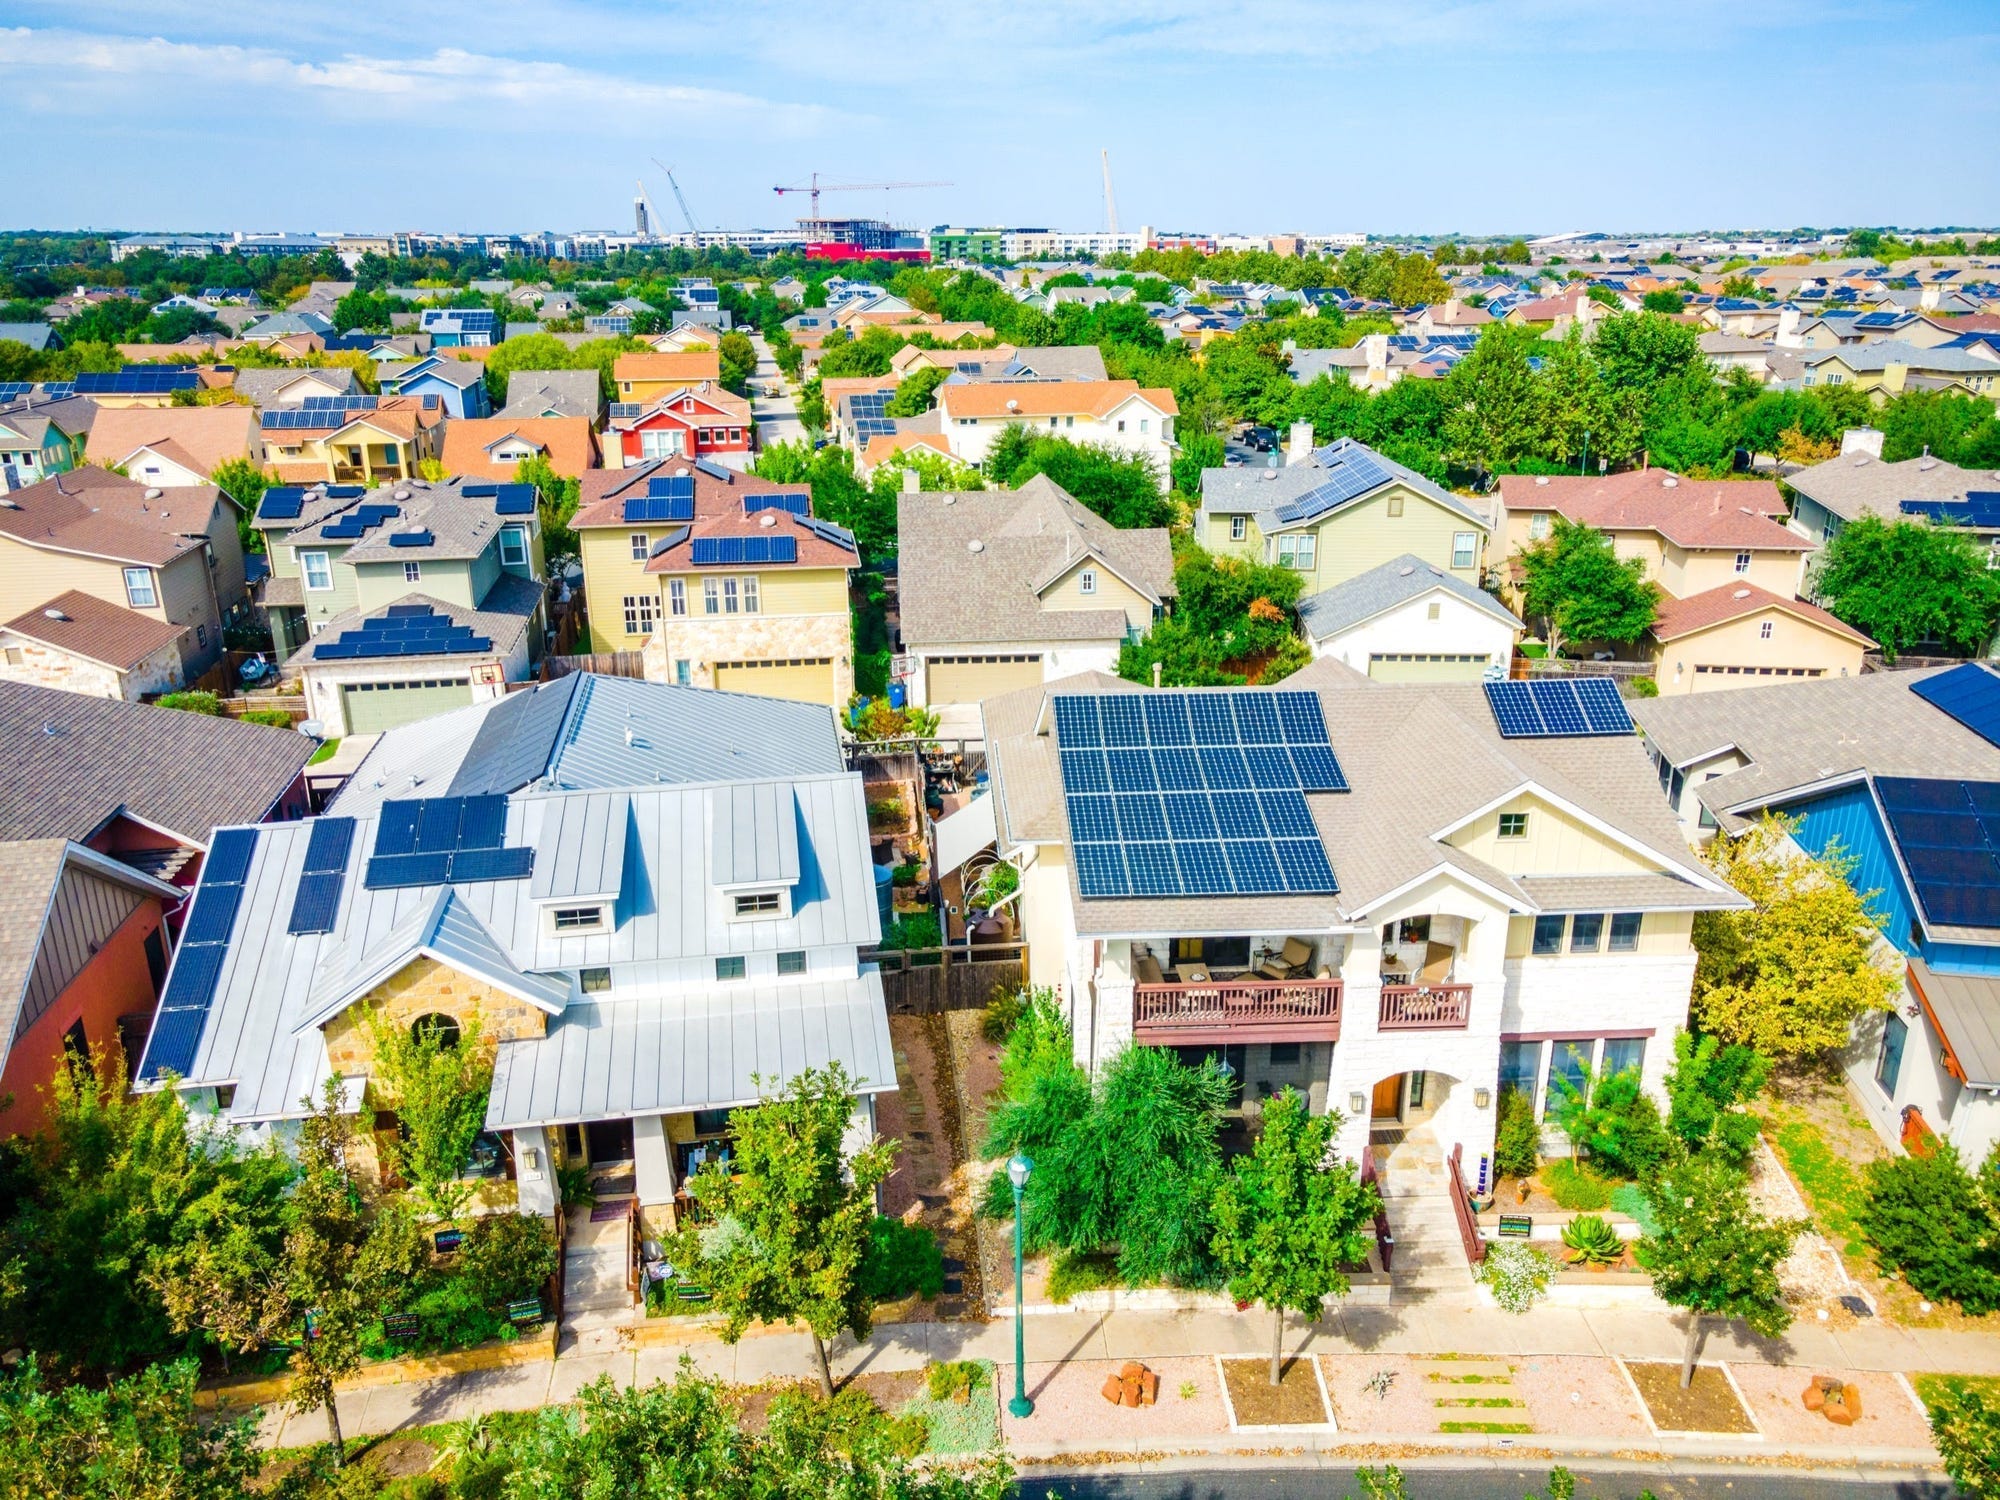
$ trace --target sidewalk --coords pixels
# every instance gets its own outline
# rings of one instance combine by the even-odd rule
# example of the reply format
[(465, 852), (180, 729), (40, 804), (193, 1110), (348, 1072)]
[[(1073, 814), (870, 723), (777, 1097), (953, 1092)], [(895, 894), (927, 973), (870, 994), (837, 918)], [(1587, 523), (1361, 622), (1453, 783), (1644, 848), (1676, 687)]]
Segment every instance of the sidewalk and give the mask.
[[(1295, 1322), (1287, 1330), (1286, 1353), (1327, 1357), (1477, 1355), (1501, 1359), (1680, 1360), (1686, 1335), (1678, 1314), (1541, 1307), (1517, 1317), (1463, 1299), (1439, 1297), (1406, 1306), (1346, 1309), (1308, 1330)], [(628, 1385), (672, 1378), (685, 1354), (699, 1371), (736, 1384), (814, 1377), (811, 1342), (803, 1333), (771, 1332), (747, 1337), (733, 1348), (713, 1338), (676, 1346), (594, 1352), (568, 1345), (552, 1364), (539, 1363), (357, 1390), (343, 1396), (342, 1423), (349, 1435), (376, 1434), (498, 1410), (524, 1410), (567, 1400), (602, 1374)], [(1269, 1354), (1269, 1315), (1258, 1309), (1245, 1313), (1047, 1313), (1023, 1321), (1031, 1389), (1080, 1364), (1063, 1381), (1094, 1385), (1124, 1360), (1161, 1361)], [(2000, 1374), (2000, 1337), (1862, 1325), (1838, 1330), (1798, 1323), (1781, 1340), (1762, 1340), (1733, 1325), (1712, 1323), (1701, 1350), (1702, 1362), (1794, 1368), (1800, 1379), (1821, 1372)], [(991, 1359), (1011, 1382), (1014, 1322), (882, 1324), (859, 1348), (843, 1337), (834, 1348), (836, 1379), (859, 1373), (917, 1370), (932, 1362), (961, 1358)], [(261, 1436), (267, 1444), (291, 1447), (325, 1439), (324, 1414), (294, 1417), (275, 1407), (266, 1413)], [(1920, 1449), (1880, 1455), (1887, 1462), (1919, 1462)], [(1023, 1430), (1016, 1456), (1036, 1456), (1037, 1443)], [(1233, 1434), (1223, 1447), (1268, 1446)], [(1431, 1437), (1425, 1445), (1466, 1446), (1457, 1440)], [(1300, 1447), (1300, 1435), (1283, 1434), (1279, 1446)], [(1364, 1435), (1343, 1429), (1339, 1442), (1360, 1442)], [(1469, 1446), (1490, 1448), (1493, 1439), (1478, 1437)], [(1379, 1440), (1410, 1443), (1408, 1433)], [(1094, 1436), (1092, 1451), (1110, 1446)], [(1630, 1448), (1629, 1435), (1612, 1446)]]

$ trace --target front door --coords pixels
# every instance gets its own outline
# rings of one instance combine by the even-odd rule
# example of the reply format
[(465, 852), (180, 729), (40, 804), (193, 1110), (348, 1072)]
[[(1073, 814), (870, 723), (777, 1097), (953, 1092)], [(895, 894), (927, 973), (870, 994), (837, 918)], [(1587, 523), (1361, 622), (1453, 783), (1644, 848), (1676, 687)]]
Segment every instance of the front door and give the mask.
[(585, 1127), (589, 1161), (592, 1166), (608, 1163), (620, 1163), (633, 1160), (633, 1126), (630, 1119), (590, 1122)]
[(1371, 1104), (1371, 1117), (1376, 1121), (1400, 1119), (1403, 1075), (1393, 1075), (1377, 1083), (1374, 1087)]

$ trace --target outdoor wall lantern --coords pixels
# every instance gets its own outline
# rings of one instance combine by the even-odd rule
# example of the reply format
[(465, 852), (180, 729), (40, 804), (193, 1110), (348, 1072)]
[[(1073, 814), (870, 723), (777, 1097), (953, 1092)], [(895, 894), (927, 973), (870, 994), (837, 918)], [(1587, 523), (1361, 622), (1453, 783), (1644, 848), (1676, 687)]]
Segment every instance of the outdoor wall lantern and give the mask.
[(522, 1162), (524, 1170), (529, 1173), (539, 1175), (541, 1168), (541, 1158), (539, 1148), (533, 1147), (527, 1147), (522, 1154)]
[(1352, 1092), (1350, 1096), (1350, 1113), (1355, 1116), (1360, 1116), (1367, 1110), (1367, 1100), (1365, 1095), (1359, 1092)]
[(1490, 1092), (1485, 1088), (1476, 1088), (1474, 1092), (1474, 1098), (1475, 1108), (1483, 1110), (1490, 1106), (1491, 1098)]

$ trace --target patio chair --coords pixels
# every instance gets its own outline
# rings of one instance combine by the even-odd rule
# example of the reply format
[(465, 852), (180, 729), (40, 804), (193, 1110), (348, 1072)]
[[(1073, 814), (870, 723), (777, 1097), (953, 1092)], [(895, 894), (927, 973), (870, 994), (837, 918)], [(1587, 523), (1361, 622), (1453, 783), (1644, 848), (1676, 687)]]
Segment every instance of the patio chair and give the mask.
[(1158, 985), (1166, 982), (1160, 963), (1150, 951), (1138, 950), (1133, 957), (1133, 970), (1136, 981), (1143, 984)]
[(1279, 953), (1266, 959), (1255, 971), (1263, 979), (1282, 980), (1301, 977), (1309, 971), (1313, 953), (1311, 945), (1304, 940), (1290, 936)]

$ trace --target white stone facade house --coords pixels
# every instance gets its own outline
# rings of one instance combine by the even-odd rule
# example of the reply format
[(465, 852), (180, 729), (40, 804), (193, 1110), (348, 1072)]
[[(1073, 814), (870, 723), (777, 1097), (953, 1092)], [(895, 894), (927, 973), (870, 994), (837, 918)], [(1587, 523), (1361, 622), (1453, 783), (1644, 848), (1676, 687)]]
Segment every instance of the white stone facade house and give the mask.
[(910, 700), (944, 710), (967, 710), (989, 696), (1086, 672), (1113, 673), (1124, 642), (1144, 634), (1173, 597), (1172, 552), (1166, 529), (1115, 529), (1043, 475), (1019, 488), (956, 493), (906, 491), (898, 497), (900, 618)]
[[(1340, 1112), (1339, 1150), (1358, 1159), (1386, 1131), (1447, 1159), (1458, 1151), (1468, 1187), (1490, 1169), (1500, 1091), (1522, 1089), (1546, 1112), (1555, 1078), (1634, 1067), (1657, 1096), (1687, 1014), (1695, 954), (1689, 937), (1695, 912), (1744, 904), (1691, 854), (1661, 798), (1651, 762), (1636, 735), (1506, 739), (1480, 685), (1383, 685), (1321, 660), (1276, 687), (1155, 692), (1096, 675), (1009, 694), (983, 704), (996, 811), (996, 852), (1022, 869), (1021, 917), (1033, 984), (1053, 986), (1071, 1021), (1078, 1062), (1095, 1071), (1127, 1045), (1173, 1046), (1191, 1059), (1216, 1053), (1234, 1070), (1244, 1113), (1287, 1083), (1304, 1088), (1314, 1108)], [(1287, 794), (1257, 727), (1313, 723), (1341, 789)], [(1235, 723), (1256, 789), (1248, 789), (1233, 753), (1177, 748), (1184, 711), (1199, 745), (1221, 744)], [(1188, 789), (1152, 795), (1082, 790), (1137, 773)], [(1091, 714), (1102, 711), (1103, 738), (1124, 749), (1089, 745)], [(1135, 738), (1151, 743), (1152, 772), (1133, 765)], [(1274, 840), (1275, 872), (1260, 845)]]
[(1409, 553), (1298, 601), (1298, 614), (1313, 656), (1330, 658), (1376, 680), (1406, 682), (1475, 681), (1494, 674), (1504, 675), (1524, 623), (1482, 589)]

